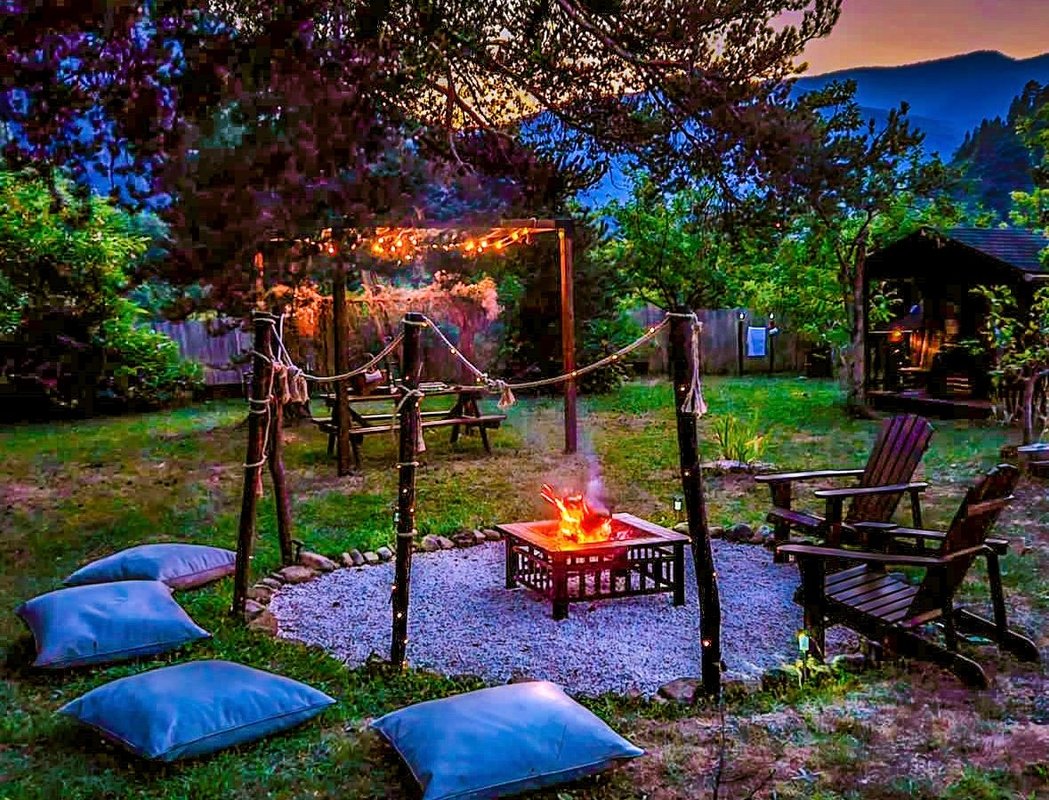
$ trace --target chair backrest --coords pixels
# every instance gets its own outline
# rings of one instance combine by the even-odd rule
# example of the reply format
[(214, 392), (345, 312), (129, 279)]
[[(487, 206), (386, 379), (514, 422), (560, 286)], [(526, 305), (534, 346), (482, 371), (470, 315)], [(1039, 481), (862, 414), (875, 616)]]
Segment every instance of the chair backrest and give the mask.
[[(946, 534), (941, 554), (945, 555), (983, 544), (1004, 508), (1013, 498), (1012, 493), (1021, 473), (1014, 465), (1002, 464), (995, 467), (969, 488)], [(974, 553), (957, 559), (945, 567), (928, 570), (910, 608), (911, 616), (942, 607), (944, 600), (952, 596), (961, 583), (978, 554)]]
[[(899, 414), (885, 421), (874, 444), (860, 481), (860, 486), (876, 486), (909, 483), (917, 467), (929, 445), (934, 429), (925, 418), (913, 414)], [(890, 519), (903, 495), (897, 494), (874, 495), (854, 498), (845, 515), (845, 522), (858, 522), (862, 521), (883, 522)]]

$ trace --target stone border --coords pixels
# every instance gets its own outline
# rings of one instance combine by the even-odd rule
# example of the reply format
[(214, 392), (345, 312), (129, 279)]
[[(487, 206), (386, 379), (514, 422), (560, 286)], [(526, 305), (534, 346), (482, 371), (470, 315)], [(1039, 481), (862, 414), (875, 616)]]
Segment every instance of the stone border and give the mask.
[[(378, 565), (393, 560), (393, 547), (384, 545), (373, 551), (348, 550), (335, 559), (310, 551), (300, 551), (297, 564), (282, 567), (256, 582), (248, 591), (245, 612), (249, 629), (277, 636), (277, 620), (268, 608), (269, 601), (284, 585), (304, 583), (340, 568), (357, 569)], [(502, 535), (490, 528), (461, 531), (450, 538), (428, 534), (417, 545), (418, 551), (427, 552), (465, 548), (503, 540)], [(793, 679), (782, 669), (774, 666), (754, 681), (723, 675), (722, 692), (728, 698), (745, 696), (760, 691), (778, 688)], [(737, 523), (728, 527), (710, 526), (710, 538), (720, 538), (732, 543), (761, 545), (770, 549), (774, 548), (773, 529), (768, 525), (761, 525), (756, 531), (745, 523)], [(676, 679), (661, 687), (653, 698), (655, 702), (694, 704), (703, 697), (701, 678), (684, 677)], [(834, 661), (848, 671), (859, 672), (868, 666), (866, 658), (851, 654), (847, 656), (836, 656)], [(677, 523), (673, 529), (687, 534), (687, 523)], [(526, 676), (515, 676), (510, 682), (532, 680)]]

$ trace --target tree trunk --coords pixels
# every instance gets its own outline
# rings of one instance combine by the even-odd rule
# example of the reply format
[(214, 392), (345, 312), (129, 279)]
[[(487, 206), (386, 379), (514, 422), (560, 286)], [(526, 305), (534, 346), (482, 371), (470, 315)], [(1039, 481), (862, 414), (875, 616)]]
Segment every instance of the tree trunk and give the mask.
[[(333, 277), (333, 328), (334, 366), (335, 374), (341, 375), (349, 372), (348, 349), (348, 320), (346, 298), (346, 263), (340, 256)], [(336, 400), (333, 410), (332, 419), (336, 432), (337, 474), (342, 477), (351, 473), (351, 454), (349, 428), (350, 417), (349, 413), (348, 382), (343, 379), (334, 383)]]
[(1036, 372), (1024, 378), (1021, 407), (1022, 421), (1022, 445), (1033, 444), (1035, 439), (1034, 426), (1034, 408), (1035, 390), (1040, 374)]
[[(676, 316), (671, 319), (670, 343), (671, 351), (671, 376), (673, 380), (681, 479), (699, 595), (702, 684), (704, 692), (713, 697), (720, 696), (722, 662), (721, 655), (721, 614), (719, 593), (706, 514), (699, 454), (696, 416), (681, 410), (692, 383), (693, 369), (693, 338), (699, 335), (688, 317)], [(676, 313), (688, 314), (688, 309), (677, 308)]]
[(860, 244), (855, 255), (852, 290), (851, 331), (850, 351), (846, 363), (846, 383), (847, 387), (846, 408), (854, 415), (869, 416), (866, 393), (866, 363), (867, 317), (866, 264), (866, 248)]

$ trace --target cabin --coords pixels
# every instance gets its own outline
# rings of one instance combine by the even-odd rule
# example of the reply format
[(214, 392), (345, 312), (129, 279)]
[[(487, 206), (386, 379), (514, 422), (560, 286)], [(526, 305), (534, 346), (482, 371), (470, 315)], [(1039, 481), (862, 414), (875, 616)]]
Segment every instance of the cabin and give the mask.
[(985, 302), (971, 291), (977, 285), (1010, 285), (1021, 305), (1029, 303), (1036, 287), (1049, 281), (1049, 272), (1041, 264), (1040, 253), (1049, 243), (1046, 237), (1028, 230), (957, 227), (941, 230), (925, 227), (868, 256), (866, 267), (865, 291), (867, 320), (865, 383), (869, 402), (876, 408), (913, 411), (929, 415), (980, 418), (991, 415), (991, 371), (994, 353), (970, 346), (978, 337), (986, 313)]

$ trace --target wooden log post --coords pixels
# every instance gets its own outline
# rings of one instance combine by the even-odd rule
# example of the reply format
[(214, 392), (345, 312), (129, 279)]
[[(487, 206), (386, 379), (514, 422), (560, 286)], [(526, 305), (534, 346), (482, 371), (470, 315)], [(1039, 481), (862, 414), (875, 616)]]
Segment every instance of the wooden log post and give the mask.
[[(570, 375), (575, 369), (575, 360), (573, 238), (574, 229), (572, 221), (568, 219), (560, 219), (555, 222), (559, 243), (561, 288), (561, 313), (563, 364), (563, 372)], [(577, 421), (577, 384), (571, 376), (564, 384), (564, 423), (565, 453), (576, 453), (578, 444)]]
[(682, 410), (692, 384), (694, 365), (701, 370), (701, 352), (698, 345), (699, 332), (694, 325), (687, 308), (678, 308), (671, 319), (670, 342), (671, 367), (676, 415), (681, 479), (699, 595), (702, 681), (704, 692), (713, 698), (720, 695), (722, 663), (721, 654), (721, 614), (719, 593), (707, 521), (698, 446), (697, 416)]
[[(282, 564), (289, 565), (295, 561), (292, 530), (293, 524), (290, 501), (287, 485), (285, 465), (283, 459), (283, 435), (284, 429), (283, 392), (284, 384), (275, 387), (275, 392), (270, 406), (271, 416), (268, 464), (274, 491), (277, 525)], [(289, 380), (289, 376), (285, 373), (281, 381)]]
[[(333, 323), (334, 371), (338, 376), (349, 372), (348, 331), (349, 326), (346, 297), (346, 262), (341, 256), (336, 263), (333, 278)], [(336, 432), (337, 475), (342, 476), (348, 475), (351, 471), (350, 417), (348, 392), (350, 388), (346, 380), (335, 381), (336, 404), (333, 408), (332, 419)]]
[(272, 425), (271, 417), (273, 405), (270, 396), (272, 385), (272, 343), (275, 318), (268, 313), (256, 311), (252, 315), (254, 327), (252, 377), (249, 401), (248, 431), (241, 513), (239, 523), (232, 609), (233, 614), (243, 614), (245, 608), (256, 525), (256, 516), (259, 485), (262, 477), (267, 441), (267, 425)]
[(396, 538), (395, 577), (392, 589), (392, 628), (390, 660), (398, 669), (406, 665), (406, 654), (411, 566), (415, 529), (415, 503), (418, 443), (421, 433), (420, 398), (412, 394), (417, 388), (422, 365), (420, 339), (424, 318), (420, 313), (408, 312), (403, 321), (404, 339), (402, 345), (402, 382), (404, 394), (398, 413), (400, 429), (399, 435), (398, 480), (397, 510), (395, 518)]

